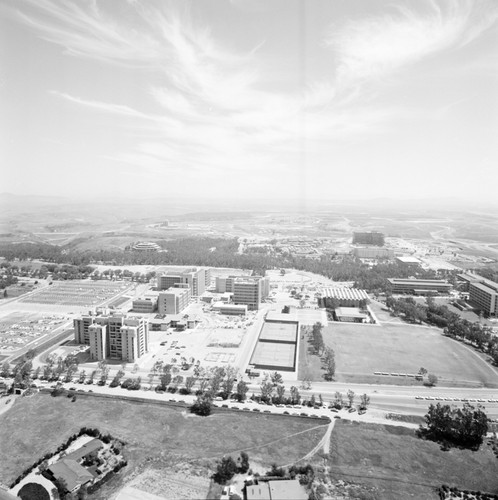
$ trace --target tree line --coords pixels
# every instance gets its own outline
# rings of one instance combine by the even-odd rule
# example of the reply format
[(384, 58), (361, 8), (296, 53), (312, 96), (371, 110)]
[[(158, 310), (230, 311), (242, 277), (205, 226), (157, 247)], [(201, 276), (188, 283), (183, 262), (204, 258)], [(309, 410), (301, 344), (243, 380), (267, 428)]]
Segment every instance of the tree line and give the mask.
[[(163, 240), (156, 242), (166, 251), (160, 252), (144, 252), (100, 249), (96, 250), (77, 250), (74, 242), (64, 246), (36, 243), (0, 244), (0, 255), (10, 261), (17, 259), (38, 259), (48, 263), (76, 266), (81, 274), (81, 266), (100, 265), (122, 266), (127, 265), (184, 265), (251, 269), (257, 274), (261, 274), (270, 269), (292, 268), (322, 275), (337, 281), (353, 281), (355, 287), (365, 289), (373, 293), (389, 292), (388, 278), (407, 278), (411, 276), (418, 278), (433, 278), (442, 277), (435, 271), (421, 269), (410, 269), (397, 262), (381, 261), (373, 266), (366, 265), (353, 256), (334, 255), (323, 255), (316, 260), (284, 254), (274, 254), (270, 255), (258, 253), (238, 254), (239, 243), (237, 238), (190, 237), (171, 240)], [(62, 273), (74, 274), (73, 269), (63, 269)]]
[(386, 306), (392, 311), (394, 315), (401, 315), (406, 320), (410, 322), (426, 323), (443, 329), (443, 333), (447, 336), (456, 340), (470, 344), (478, 350), (489, 355), (493, 358), (494, 363), (498, 365), (498, 338), (494, 336), (491, 328), (487, 326), (461, 318), (458, 314), (450, 311), (446, 305), (438, 305), (435, 301), (433, 297), (427, 297), (424, 304), (417, 303), (412, 297), (396, 299), (389, 295), (386, 299)]

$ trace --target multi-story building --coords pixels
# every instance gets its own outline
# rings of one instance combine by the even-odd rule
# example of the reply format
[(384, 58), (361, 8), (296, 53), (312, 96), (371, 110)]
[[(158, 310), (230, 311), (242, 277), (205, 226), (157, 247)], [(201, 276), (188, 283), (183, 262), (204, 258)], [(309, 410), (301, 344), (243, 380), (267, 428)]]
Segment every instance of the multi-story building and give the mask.
[(469, 302), (478, 309), (488, 316), (498, 316), (498, 283), (492, 281), (478, 275), (470, 273), (464, 273), (458, 275), (459, 280), (463, 282), (465, 290), (469, 292)]
[(89, 332), (89, 328), (94, 322), (95, 316), (90, 314), (89, 315), (74, 319), (73, 322), (75, 337), (75, 341), (80, 344), (89, 344), (90, 342)]
[(386, 248), (374, 247), (358, 247), (353, 249), (353, 255), (358, 258), (369, 259), (394, 259), (394, 250)]
[(247, 276), (243, 277), (233, 277), (233, 300), (234, 304), (244, 304), (248, 306), (248, 310), (258, 310), (260, 304), (269, 294), (270, 285), (269, 282), (269, 278), (265, 278), (260, 276)]
[(210, 268), (193, 268), (180, 272), (168, 272), (159, 277), (158, 282), (158, 290), (166, 290), (181, 284), (187, 284), (191, 290), (192, 296), (201, 296), (210, 284), (211, 278), (211, 272)]
[(132, 308), (133, 312), (137, 313), (148, 314), (152, 313), (156, 310), (157, 306), (158, 298), (158, 293), (149, 293), (132, 301)]
[(158, 311), (160, 315), (170, 314), (178, 314), (184, 310), (189, 305), (191, 294), (190, 288), (178, 288), (171, 288), (164, 292), (160, 292), (158, 298)]
[(129, 317), (123, 314), (105, 314), (103, 315), (89, 316), (82, 318), (87, 325), (87, 335), (83, 334), (75, 328), (75, 340), (79, 343), (89, 344), (90, 348), (90, 356), (92, 360), (98, 360), (111, 359), (132, 362), (144, 355), (148, 350), (148, 322), (143, 318), (135, 318)]
[(384, 234), (379, 232), (374, 231), (372, 232), (353, 232), (353, 239), (352, 243), (354, 244), (367, 245), (384, 246)]
[(448, 294), (452, 287), (452, 285), (445, 280), (427, 279), (398, 279), (394, 278), (387, 280), (391, 287), (391, 292), (395, 294), (403, 294), (426, 295), (432, 293)]

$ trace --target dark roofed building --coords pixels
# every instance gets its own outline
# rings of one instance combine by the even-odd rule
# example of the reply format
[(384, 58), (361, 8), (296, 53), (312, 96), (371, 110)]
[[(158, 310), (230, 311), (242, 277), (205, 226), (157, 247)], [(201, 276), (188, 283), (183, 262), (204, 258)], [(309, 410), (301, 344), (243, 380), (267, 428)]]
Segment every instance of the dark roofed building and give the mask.
[(66, 486), (68, 492), (72, 492), (76, 491), (80, 487), (92, 481), (96, 477), (84, 467), (76, 462), (74, 459), (70, 459), (64, 458), (49, 467), (48, 472), (57, 480), (62, 480)]

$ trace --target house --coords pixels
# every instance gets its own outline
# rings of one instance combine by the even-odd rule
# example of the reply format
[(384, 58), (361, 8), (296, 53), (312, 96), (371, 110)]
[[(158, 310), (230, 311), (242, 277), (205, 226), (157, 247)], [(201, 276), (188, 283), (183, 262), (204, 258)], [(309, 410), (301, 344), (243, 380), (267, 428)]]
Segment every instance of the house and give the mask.
[(64, 458), (52, 465), (47, 469), (48, 473), (56, 480), (62, 481), (65, 485), (68, 492), (73, 492), (79, 489), (80, 487), (93, 481), (95, 476), (84, 467), (76, 462), (74, 459), (70, 459)]
[(96, 452), (103, 447), (103, 443), (98, 439), (93, 439), (74, 451), (68, 454), (47, 469), (48, 474), (53, 477), (53, 480), (58, 480), (63, 481), (66, 486), (67, 491), (72, 492), (77, 491), (80, 487), (93, 481), (97, 474), (96, 472), (81, 465), (79, 462), (92, 453)]

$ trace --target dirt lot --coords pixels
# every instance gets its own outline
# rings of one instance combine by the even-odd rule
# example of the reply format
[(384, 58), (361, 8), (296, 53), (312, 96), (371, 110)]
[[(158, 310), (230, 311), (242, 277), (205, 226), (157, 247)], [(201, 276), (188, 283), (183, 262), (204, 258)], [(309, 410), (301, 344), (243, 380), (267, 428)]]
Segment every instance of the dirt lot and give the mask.
[[(363, 325), (356, 325), (336, 323), (325, 328), (323, 334), (325, 343), (334, 349), (336, 357), (336, 378), (340, 381), (366, 382), (373, 377), (373, 373), (377, 371), (393, 373), (417, 373), (421, 366), (439, 377), (439, 385), (454, 385), (465, 386), (471, 384), (488, 387), (498, 387), (498, 374), (467, 347), (444, 336), (436, 329), (403, 324)], [(404, 377), (382, 377), (385, 383), (403, 383)]]
[(435, 487), (446, 484), (464, 489), (498, 492), (498, 461), (488, 446), (483, 445), (478, 452), (454, 449), (447, 452), (441, 451), (439, 444), (417, 438), (414, 431), (406, 428), (342, 421), (337, 421), (332, 434), (330, 453), (328, 461), (328, 475), (333, 480), (340, 479), (375, 487), (375, 494), (368, 497), (373, 499), (392, 500), (411, 498), (419, 500), (436, 499)]

